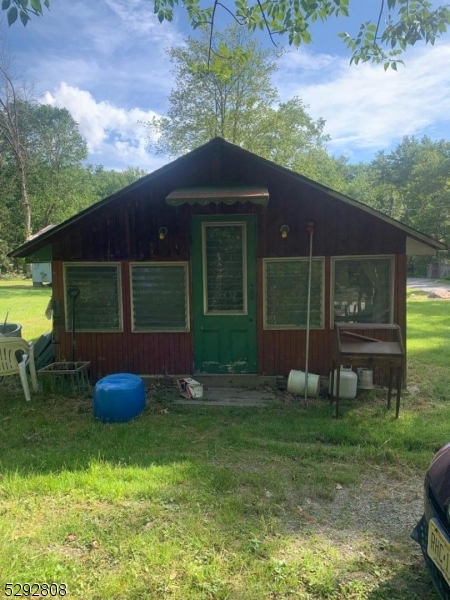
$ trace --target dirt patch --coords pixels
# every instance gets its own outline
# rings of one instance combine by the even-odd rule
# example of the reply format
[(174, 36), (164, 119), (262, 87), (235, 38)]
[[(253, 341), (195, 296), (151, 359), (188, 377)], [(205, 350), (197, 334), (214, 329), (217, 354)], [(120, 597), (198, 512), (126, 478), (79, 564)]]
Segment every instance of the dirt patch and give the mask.
[(445, 299), (449, 300), (450, 298), (450, 290), (440, 289), (435, 289), (429, 293), (427, 297), (429, 298), (438, 299)]
[[(398, 542), (417, 548), (409, 536), (422, 515), (424, 507), (423, 496), (423, 477), (416, 474), (402, 477), (377, 471), (363, 475), (355, 485), (336, 485), (333, 500), (307, 498), (296, 508), (299, 516), (298, 524), (314, 523), (315, 530), (325, 532), (330, 541), (343, 546), (351, 540), (362, 536), (372, 540)], [(291, 526), (296, 527), (295, 523), (291, 521)]]

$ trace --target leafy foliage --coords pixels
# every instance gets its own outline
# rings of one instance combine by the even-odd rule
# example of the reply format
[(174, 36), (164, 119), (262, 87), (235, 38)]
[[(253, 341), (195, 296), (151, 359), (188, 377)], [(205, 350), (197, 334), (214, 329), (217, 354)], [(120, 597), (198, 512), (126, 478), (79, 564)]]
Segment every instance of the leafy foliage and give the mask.
[[(206, 26), (210, 29), (210, 40), (213, 36), (217, 10), (221, 10), (230, 15), (234, 21), (249, 31), (265, 30), (274, 44), (279, 37), (287, 36), (289, 44), (297, 47), (312, 42), (311, 25), (318, 21), (324, 22), (334, 17), (350, 17), (351, 7), (356, 5), (359, 0), (234, 0), (228, 4), (216, 0), (210, 5), (205, 6), (198, 0), (152, 0), (155, 14), (160, 22), (173, 20), (175, 7), (180, 5), (186, 10), (189, 21), (193, 29)], [(434, 7), (430, 0), (378, 0), (378, 6), (372, 19), (362, 22), (356, 35), (343, 32), (339, 35), (347, 46), (351, 53), (351, 62), (357, 63), (370, 61), (383, 64), (385, 69), (392, 68), (396, 71), (398, 63), (403, 63), (397, 57), (408, 47), (420, 42), (433, 44), (446, 31), (450, 21), (450, 4)], [(42, 16), (43, 12), (42, 6), (49, 8), (50, 0), (2, 0), (2, 10), (7, 11), (7, 19), (10, 26), (19, 18), (25, 26), (30, 19), (30, 15)]]
[[(18, 164), (14, 146), (8, 143), (7, 136), (1, 126), (5, 116), (3, 111), (8, 110), (8, 103), (0, 113), (0, 184), (2, 191), (2, 202), (0, 206), (0, 267), (7, 268), (11, 266), (7, 254), (12, 248), (22, 243), (31, 231), (36, 232), (50, 224), (57, 224), (104, 197), (113, 193), (144, 175), (142, 170), (130, 168), (122, 173), (104, 170), (102, 166), (94, 167), (84, 164), (87, 157), (87, 144), (79, 132), (77, 124), (67, 110), (16, 99), (16, 110), (11, 112), (18, 116), (20, 149), (23, 161)], [(24, 216), (30, 218), (28, 231), (28, 219), (24, 217), (23, 200), (21, 194), (23, 179), (26, 183), (28, 205)]]
[(433, 141), (426, 136), (419, 140), (413, 137), (406, 137), (389, 155), (381, 151), (371, 165), (374, 180), (377, 190), (376, 195), (379, 204), (382, 196), (388, 200), (387, 206), (378, 206), (385, 212), (412, 227), (430, 235), (445, 243), (450, 245), (450, 142), (444, 140)]
[(151, 134), (157, 133), (156, 151), (173, 156), (179, 156), (208, 141), (215, 136), (219, 136), (273, 161), (330, 185), (335, 184), (340, 168), (324, 148), (328, 138), (323, 132), (325, 122), (322, 118), (315, 121), (307, 114), (307, 108), (299, 98), (295, 97), (286, 102), (280, 102), (277, 90), (271, 85), (271, 76), (276, 69), (276, 60), (281, 54), (274, 50), (265, 50), (244, 30), (235, 25), (215, 37), (210, 51), (208, 34), (204, 31), (200, 40), (188, 38), (186, 46), (169, 49), (169, 55), (174, 66), (175, 86), (169, 97), (169, 109), (166, 116), (155, 118), (148, 124)]
[(17, 21), (18, 17), (25, 27), (32, 15), (39, 17), (43, 15), (43, 5), (49, 10), (50, 4), (49, 0), (30, 0), (3, 0), (1, 6), (2, 10), (6, 11), (8, 24), (10, 26), (14, 24)]
[[(373, 18), (362, 23), (356, 36), (343, 32), (340, 36), (351, 52), (351, 62), (368, 62), (383, 63), (385, 69), (390, 68), (397, 69), (398, 57), (406, 48), (420, 42), (433, 43), (446, 31), (450, 21), (450, 8), (448, 4), (434, 8), (432, 2), (428, 0), (379, 0), (378, 6)], [(230, 6), (215, 0), (212, 6), (201, 6), (199, 0), (184, 0), (183, 5), (187, 11), (190, 22), (194, 29), (207, 25), (210, 29), (212, 35), (215, 25), (216, 12), (219, 8), (231, 14), (235, 21), (252, 32), (258, 29), (266, 31), (272, 41), (281, 36), (287, 36), (289, 44), (297, 47), (312, 40), (311, 25), (318, 21), (324, 22), (333, 17), (349, 17), (352, 4), (351, 0), (234, 0)], [(154, 11), (160, 21), (173, 19), (174, 6), (179, 4), (179, 0), (154, 0)], [(353, 0), (354, 7), (357, 0)]]
[[(434, 141), (425, 136), (421, 139), (406, 136), (391, 153), (379, 152), (371, 163), (357, 165), (343, 164), (341, 171), (342, 179), (337, 189), (393, 218), (410, 226), (450, 246), (450, 142), (444, 140)], [(414, 257), (412, 261), (416, 274), (425, 274), (426, 263), (430, 262), (430, 257)], [(450, 258), (450, 252), (439, 252), (439, 259)]]
[(169, 110), (166, 116), (159, 119), (155, 118), (150, 125), (160, 136), (156, 146), (158, 152), (176, 156), (187, 152), (216, 136), (224, 137), (230, 141), (258, 152), (252, 142), (264, 133), (264, 116), (277, 99), (277, 93), (271, 84), (270, 77), (276, 68), (275, 59), (278, 54), (272, 50), (262, 50), (257, 41), (251, 40), (248, 32), (234, 26), (216, 35), (210, 51), (208, 34), (204, 30), (200, 39), (188, 38), (186, 46), (173, 48), (167, 52), (174, 67), (175, 85), (169, 96)]

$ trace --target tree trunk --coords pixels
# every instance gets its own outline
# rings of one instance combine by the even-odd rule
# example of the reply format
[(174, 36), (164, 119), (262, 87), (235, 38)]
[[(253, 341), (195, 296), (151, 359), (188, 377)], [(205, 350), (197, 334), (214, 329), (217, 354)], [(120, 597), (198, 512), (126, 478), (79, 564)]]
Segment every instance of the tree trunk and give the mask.
[(25, 237), (27, 240), (31, 235), (31, 206), (29, 200), (27, 189), (26, 180), (25, 170), (22, 164), (19, 167), (20, 181), (21, 195), (24, 211)]

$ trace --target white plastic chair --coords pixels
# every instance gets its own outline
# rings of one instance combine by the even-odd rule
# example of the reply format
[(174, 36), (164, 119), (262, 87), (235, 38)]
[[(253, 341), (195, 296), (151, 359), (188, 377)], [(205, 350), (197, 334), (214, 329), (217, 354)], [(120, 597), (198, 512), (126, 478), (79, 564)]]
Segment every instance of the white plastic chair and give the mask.
[(33, 343), (27, 343), (24, 339), (13, 337), (2, 337), (0, 340), (0, 377), (13, 375), (18, 373), (20, 377), (26, 401), (30, 401), (30, 391), (27, 378), (26, 367), (29, 367), (31, 378), (33, 391), (38, 392), (38, 386), (36, 370), (34, 360), (34, 347)]

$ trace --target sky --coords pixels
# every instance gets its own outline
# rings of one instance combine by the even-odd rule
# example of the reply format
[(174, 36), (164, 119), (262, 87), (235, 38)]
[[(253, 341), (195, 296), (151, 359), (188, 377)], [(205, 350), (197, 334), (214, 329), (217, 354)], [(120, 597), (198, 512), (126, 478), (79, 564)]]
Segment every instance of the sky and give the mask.
[[(34, 80), (36, 91), (41, 101), (70, 111), (88, 144), (89, 162), (120, 170), (130, 166), (151, 172), (170, 160), (149, 150), (148, 129), (142, 124), (167, 112), (169, 94), (174, 83), (165, 49), (182, 44), (187, 35), (195, 35), (180, 8), (173, 22), (160, 24), (152, 12), (153, 0), (51, 0), (51, 10), (39, 19), (33, 18), (25, 28), (19, 23), (9, 28), (3, 23), (0, 27), (0, 35), (5, 37), (15, 58), (16, 69), (25, 71)], [(349, 65), (350, 54), (336, 35), (342, 31), (355, 32), (362, 21), (374, 18), (380, 0), (352, 0), (350, 6), (357, 9), (350, 19), (335, 19), (326, 25), (316, 24), (313, 28), (314, 43), (297, 49), (287, 48), (272, 79), (283, 102), (298, 95), (308, 106), (308, 113), (314, 118), (325, 118), (325, 132), (332, 138), (327, 147), (333, 155), (347, 157), (351, 162), (370, 161), (378, 151), (391, 151), (406, 135), (429, 136), (433, 139), (450, 139), (450, 34), (446, 34), (434, 46), (419, 44), (404, 55), (405, 67), (385, 72), (381, 65)]]

